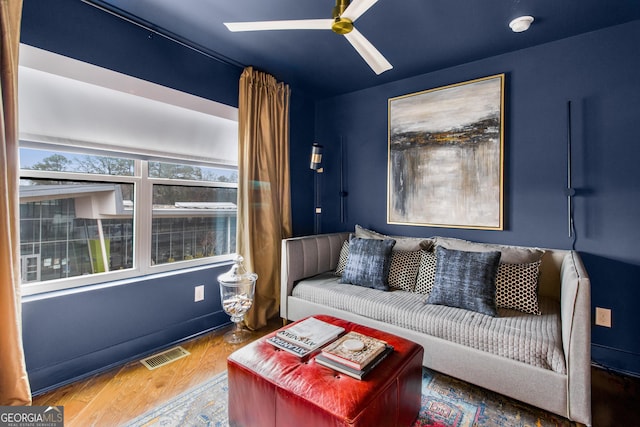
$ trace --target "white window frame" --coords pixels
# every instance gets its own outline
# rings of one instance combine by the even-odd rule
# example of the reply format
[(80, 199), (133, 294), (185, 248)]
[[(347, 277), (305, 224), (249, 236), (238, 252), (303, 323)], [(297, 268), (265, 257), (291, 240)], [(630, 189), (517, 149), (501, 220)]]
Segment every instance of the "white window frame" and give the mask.
[[(134, 184), (133, 233), (133, 255), (134, 259), (133, 268), (37, 282), (22, 282), (22, 295), (29, 295), (99, 284), (109, 285), (120, 280), (196, 267), (229, 261), (235, 258), (234, 253), (152, 265), (152, 234), (153, 206), (152, 202), (153, 184), (213, 188), (237, 188), (237, 183), (200, 181), (162, 178), (152, 178), (148, 176), (148, 161), (177, 161), (170, 159), (157, 159), (145, 160), (135, 159), (134, 176), (118, 176), (99, 174), (84, 174), (76, 172), (60, 172), (25, 169), (20, 170), (20, 179), (45, 179), (107, 183)], [(73, 150), (73, 154), (83, 154), (96, 155), (92, 150)], [(219, 165), (198, 163), (199, 166), (220, 167)], [(29, 142), (23, 142), (20, 147), (29, 147)], [(62, 151), (70, 151), (65, 147), (56, 147)], [(117, 157), (117, 153), (110, 153), (111, 156)]]

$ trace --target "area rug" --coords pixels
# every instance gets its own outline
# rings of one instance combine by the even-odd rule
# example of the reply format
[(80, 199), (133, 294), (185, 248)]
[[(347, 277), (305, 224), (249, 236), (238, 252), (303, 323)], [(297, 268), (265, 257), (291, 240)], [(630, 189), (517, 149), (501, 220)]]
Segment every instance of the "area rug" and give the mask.
[[(421, 410), (413, 427), (523, 427), (576, 426), (572, 422), (560, 417), (439, 373), (423, 368)], [(226, 371), (137, 418), (125, 425), (131, 427), (153, 426), (174, 427), (195, 426), (228, 427), (227, 406), (228, 385)]]

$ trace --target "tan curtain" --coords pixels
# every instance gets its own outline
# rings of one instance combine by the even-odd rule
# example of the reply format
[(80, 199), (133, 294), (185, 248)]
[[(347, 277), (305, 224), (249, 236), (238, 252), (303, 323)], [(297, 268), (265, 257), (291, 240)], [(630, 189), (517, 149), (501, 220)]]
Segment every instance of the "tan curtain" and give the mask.
[(254, 303), (253, 307), (245, 317), (245, 324), (252, 329), (258, 329), (279, 313), (281, 240), (291, 236), (291, 221), (289, 163), (289, 103), (290, 91), (288, 85), (277, 83), (274, 77), (249, 67), (241, 74), (239, 94), (239, 173), (237, 239), (237, 251), (245, 258), (245, 268), (258, 274)]
[(21, 308), (19, 266), (19, 236), (18, 232), (19, 214), (18, 181), (18, 119), (17, 84), (20, 23), (22, 8), (22, 0), (0, 0), (1, 41), (0, 46), (0, 88), (2, 95), (0, 122), (2, 145), (0, 156), (0, 172), (2, 184), (0, 201), (0, 350), (0, 405), (31, 405), (31, 394), (24, 359), (21, 330)]

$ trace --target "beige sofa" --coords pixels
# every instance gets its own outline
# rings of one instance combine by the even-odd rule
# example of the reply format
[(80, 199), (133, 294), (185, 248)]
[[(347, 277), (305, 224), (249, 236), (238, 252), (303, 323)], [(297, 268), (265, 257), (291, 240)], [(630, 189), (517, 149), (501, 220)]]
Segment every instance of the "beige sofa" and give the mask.
[[(300, 237), (282, 240), (281, 317), (294, 321), (313, 314), (327, 314), (393, 333), (421, 344), (424, 348), (424, 366), (544, 409), (583, 424), (591, 425), (591, 391), (590, 360), (591, 332), (590, 282), (578, 253), (570, 250), (545, 249), (540, 266), (538, 289), (543, 317), (501, 309), (497, 318), (469, 312), (465, 310), (425, 304), (424, 296), (398, 290), (387, 292), (339, 283), (338, 277), (334, 274), (343, 244), (349, 237), (349, 232)], [(437, 336), (433, 331), (434, 324), (447, 324), (441, 316), (451, 316), (463, 323), (473, 322), (471, 334), (476, 335), (487, 332), (491, 339), (503, 340), (497, 351), (486, 351), (482, 346), (474, 348), (462, 338), (459, 342)], [(514, 346), (510, 332), (537, 328), (539, 323), (550, 322), (548, 334), (553, 342), (543, 346), (555, 347), (556, 361), (536, 363), (520, 360), (511, 354), (533, 352), (540, 344), (533, 344), (527, 349), (528, 336), (520, 337), (522, 343)], [(462, 329), (458, 323), (452, 329)], [(495, 342), (486, 346), (496, 347)], [(506, 336), (499, 338), (505, 330)]]

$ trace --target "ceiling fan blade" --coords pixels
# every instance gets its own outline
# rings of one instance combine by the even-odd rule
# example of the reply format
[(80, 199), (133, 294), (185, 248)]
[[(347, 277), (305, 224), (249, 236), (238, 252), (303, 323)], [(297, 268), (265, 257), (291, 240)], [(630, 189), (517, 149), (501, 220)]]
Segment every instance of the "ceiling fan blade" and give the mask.
[(330, 30), (334, 19), (311, 19), (307, 20), (292, 20), (270, 21), (243, 22), (227, 23), (223, 24), (232, 32), (254, 31), (277, 30), (294, 30), (298, 29), (305, 30), (313, 29), (324, 30)]
[(346, 38), (377, 75), (378, 75), (388, 70), (394, 68), (379, 51), (356, 29), (354, 28), (351, 32), (345, 35)]
[(353, 23), (379, 0), (353, 0), (349, 5), (341, 16), (341, 17), (350, 19)]

